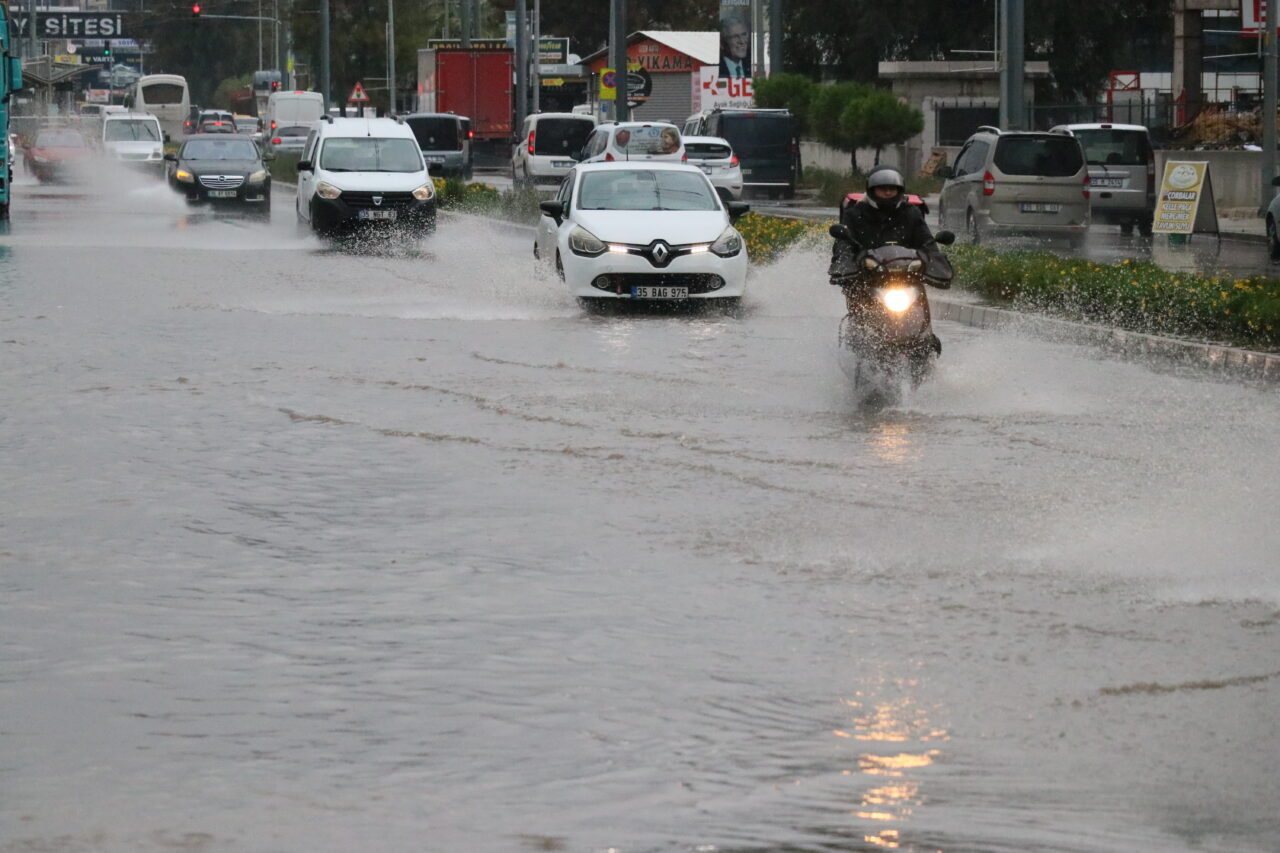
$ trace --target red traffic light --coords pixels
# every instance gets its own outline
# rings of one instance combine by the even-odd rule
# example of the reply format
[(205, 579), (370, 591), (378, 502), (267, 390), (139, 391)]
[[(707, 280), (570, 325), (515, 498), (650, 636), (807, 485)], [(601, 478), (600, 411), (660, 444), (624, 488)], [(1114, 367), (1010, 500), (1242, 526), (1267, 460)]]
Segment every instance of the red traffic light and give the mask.
[(193, 17), (199, 17), (201, 13), (201, 7), (198, 3), (192, 5), (191, 9)]

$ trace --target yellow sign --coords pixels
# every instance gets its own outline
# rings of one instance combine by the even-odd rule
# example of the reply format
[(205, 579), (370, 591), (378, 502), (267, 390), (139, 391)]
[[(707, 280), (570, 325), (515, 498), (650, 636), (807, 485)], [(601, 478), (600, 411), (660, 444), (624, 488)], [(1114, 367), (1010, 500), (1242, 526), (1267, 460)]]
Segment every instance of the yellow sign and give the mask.
[(633, 72), (640, 71), (643, 65), (638, 61), (628, 61), (628, 71)]
[(551, 87), (559, 87), (564, 85), (564, 78), (541, 78), (541, 85)]
[(616, 100), (617, 94), (617, 74), (614, 68), (604, 68), (600, 70), (599, 83), (599, 98), (602, 100)]
[(1206, 161), (1171, 161), (1166, 161), (1163, 179), (1157, 198), (1152, 229), (1154, 233), (1191, 235), (1194, 231), (1209, 231), (1214, 232), (1218, 230), (1208, 166)]
[(70, 64), (81, 64), (81, 57), (73, 54), (66, 54), (62, 55), (55, 55), (53, 61), (57, 63)]

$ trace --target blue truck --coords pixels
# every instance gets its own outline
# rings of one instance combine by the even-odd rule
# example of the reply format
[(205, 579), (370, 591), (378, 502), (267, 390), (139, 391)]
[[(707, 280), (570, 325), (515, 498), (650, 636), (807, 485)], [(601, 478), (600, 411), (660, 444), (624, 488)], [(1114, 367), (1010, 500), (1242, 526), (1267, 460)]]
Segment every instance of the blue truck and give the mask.
[(3, 132), (3, 138), (0, 142), (0, 219), (8, 219), (11, 197), (11, 186), (13, 173), (12, 150), (9, 143), (12, 106), (12, 94), (22, 89), (22, 64), (14, 50), (14, 28), (7, 3), (0, 3), (0, 128)]

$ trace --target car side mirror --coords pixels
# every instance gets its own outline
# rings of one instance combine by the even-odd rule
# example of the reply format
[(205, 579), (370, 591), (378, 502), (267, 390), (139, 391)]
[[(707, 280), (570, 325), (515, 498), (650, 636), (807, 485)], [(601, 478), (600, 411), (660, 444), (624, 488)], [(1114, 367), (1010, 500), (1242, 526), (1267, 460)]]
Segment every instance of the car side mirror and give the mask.
[(539, 207), (542, 212), (553, 219), (559, 224), (562, 220), (563, 216), (563, 203), (553, 200), (539, 202)]
[(172, 153), (166, 153), (162, 156), (164, 160), (170, 162), (177, 162), (177, 158), (176, 154)]
[(271, 161), (276, 159), (275, 153), (271, 151), (266, 151), (268, 152), (263, 153), (262, 158), (265, 161)]
[(945, 245), (950, 245), (954, 243), (956, 239), (956, 235), (952, 232), (948, 230), (941, 230), (935, 236), (935, 240), (938, 244)]
[(296, 170), (300, 173), (306, 171), (312, 171), (312, 161), (300, 160), (296, 166)]
[(943, 179), (949, 179), (955, 176), (954, 170), (950, 165), (942, 164), (935, 171), (936, 176)]
[(750, 205), (746, 203), (738, 201), (730, 201), (725, 205), (731, 222), (734, 222), (750, 210)]
[(853, 242), (853, 236), (848, 226), (842, 223), (835, 223), (830, 226), (829, 231), (830, 236), (838, 240), (844, 240), (849, 242)]

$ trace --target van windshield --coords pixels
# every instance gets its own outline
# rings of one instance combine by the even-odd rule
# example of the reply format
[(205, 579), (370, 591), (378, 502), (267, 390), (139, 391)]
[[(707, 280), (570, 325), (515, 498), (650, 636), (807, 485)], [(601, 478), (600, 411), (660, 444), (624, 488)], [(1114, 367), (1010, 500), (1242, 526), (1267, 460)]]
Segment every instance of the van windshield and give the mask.
[(575, 119), (539, 119), (534, 127), (534, 153), (538, 155), (568, 155), (582, 148), (595, 126), (594, 121)]
[(994, 166), (1007, 175), (1036, 175), (1048, 177), (1068, 177), (1077, 173), (1084, 165), (1080, 145), (1074, 138), (1065, 136), (1003, 136), (998, 139), (993, 160)]
[(1133, 130), (1101, 129), (1075, 130), (1074, 135), (1079, 139), (1085, 153), (1086, 160), (1092, 165), (1144, 166), (1151, 160), (1151, 148), (1145, 132)]
[(320, 168), (331, 171), (394, 172), (417, 172), (425, 169), (416, 141), (404, 138), (353, 137), (350, 138), (336, 137), (325, 140), (320, 156)]
[(404, 121), (413, 132), (420, 149), (424, 151), (448, 151), (461, 150), (462, 146), (458, 126), (458, 119), (450, 117), (424, 117), (420, 118), (409, 118)]
[(157, 122), (145, 120), (111, 120), (105, 123), (104, 132), (104, 141), (161, 141)]
[(579, 208), (585, 210), (609, 210), (706, 211), (718, 209), (717, 199), (701, 173), (649, 170), (618, 170), (586, 173), (583, 177), (579, 194)]

